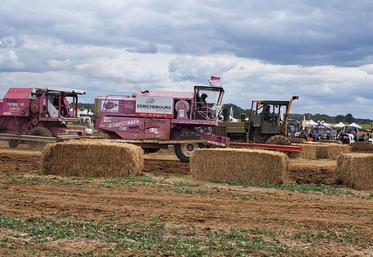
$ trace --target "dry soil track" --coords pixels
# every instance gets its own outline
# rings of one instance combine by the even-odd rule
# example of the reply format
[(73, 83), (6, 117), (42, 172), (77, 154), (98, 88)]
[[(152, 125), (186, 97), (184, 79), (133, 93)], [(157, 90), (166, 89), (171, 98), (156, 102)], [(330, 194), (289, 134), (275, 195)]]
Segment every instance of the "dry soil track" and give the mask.
[[(40, 153), (23, 149), (16, 151), (3, 148), (0, 151), (0, 215), (25, 219), (36, 218), (56, 219), (66, 217), (78, 220), (83, 219), (99, 222), (111, 219), (125, 221), (137, 220), (149, 222), (156, 217), (161, 222), (171, 227), (186, 226), (212, 230), (226, 230), (232, 227), (247, 228), (259, 227), (271, 231), (281, 231), (289, 234), (301, 232), (335, 231), (341, 235), (348, 229), (353, 229), (354, 239), (365, 242), (364, 246), (357, 245), (346, 245), (332, 242), (321, 246), (308, 246), (315, 255), (324, 255), (341, 256), (345, 253), (366, 256), (373, 255), (372, 246), (369, 242), (373, 237), (373, 202), (366, 192), (349, 195), (340, 194), (328, 195), (317, 193), (301, 193), (282, 190), (221, 185), (194, 181), (187, 175), (180, 177), (172, 175), (188, 173), (188, 165), (182, 164), (167, 157), (165, 161), (153, 156), (146, 160), (145, 170), (155, 183), (121, 184), (115, 185), (96, 179), (83, 180), (77, 183), (55, 177), (38, 176)], [(313, 170), (315, 179), (325, 181), (327, 175), (332, 184), (334, 162), (330, 162)], [(300, 169), (293, 168), (293, 180), (300, 182), (310, 182), (313, 178), (300, 173)], [(188, 184), (176, 184), (181, 180), (193, 181)], [(283, 243), (291, 245), (296, 243), (283, 239)], [(297, 167), (307, 165), (300, 162)]]

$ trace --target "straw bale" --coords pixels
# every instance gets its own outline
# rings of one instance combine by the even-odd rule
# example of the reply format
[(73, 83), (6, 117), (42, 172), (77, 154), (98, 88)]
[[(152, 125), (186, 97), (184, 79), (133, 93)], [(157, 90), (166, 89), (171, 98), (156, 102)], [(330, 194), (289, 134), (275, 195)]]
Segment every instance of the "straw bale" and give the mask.
[(360, 190), (373, 190), (373, 153), (344, 153), (338, 158), (337, 167), (337, 182), (349, 187), (351, 187)]
[(369, 142), (355, 142), (352, 144), (352, 148), (354, 152), (357, 151), (369, 152), (373, 152), (373, 143)]
[(316, 144), (312, 143), (308, 143), (304, 144), (296, 144), (301, 147), (301, 152), (299, 153), (295, 153), (293, 156), (297, 157), (295, 158), (312, 159), (316, 159), (317, 157), (317, 151)]
[(116, 177), (132, 175), (138, 175), (142, 170), (144, 165), (143, 152), (141, 148), (137, 146), (129, 144), (119, 143), (102, 140), (87, 140), (83, 141), (70, 141), (47, 145), (42, 154), (42, 173), (49, 174), (67, 176), (84, 176), (107, 177)]
[(326, 143), (322, 144), (318, 144), (316, 145), (317, 153), (317, 158), (322, 159), (331, 159), (336, 160), (339, 156), (340, 154), (345, 153), (351, 152), (351, 146), (347, 145), (331, 143), (329, 144), (324, 144)]
[(193, 176), (199, 179), (224, 182), (240, 182), (250, 184), (272, 183), (274, 184), (285, 183), (288, 179), (288, 159), (286, 154), (277, 152), (261, 150), (247, 149), (234, 149), (226, 148), (224, 149), (199, 149), (194, 152), (191, 158), (190, 165), (191, 172)]

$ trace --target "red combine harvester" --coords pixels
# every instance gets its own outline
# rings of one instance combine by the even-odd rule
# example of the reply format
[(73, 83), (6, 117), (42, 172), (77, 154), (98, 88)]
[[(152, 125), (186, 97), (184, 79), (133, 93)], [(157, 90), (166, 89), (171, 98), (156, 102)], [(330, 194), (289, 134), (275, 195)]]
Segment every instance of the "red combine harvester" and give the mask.
[[(76, 89), (48, 88), (10, 88), (2, 100), (0, 98), (0, 140), (4, 140), (8, 141), (11, 148), (15, 148), (21, 143), (28, 143), (33, 147), (42, 145), (45, 143), (56, 141), (56, 139), (72, 138), (82, 134), (80, 130), (66, 128), (66, 122), (78, 122), (77, 111), (78, 95), (82, 95), (86, 92)], [(74, 107), (71, 112), (70, 104)]]
[(188, 162), (191, 155), (195, 149), (203, 147), (226, 147), (229, 143), (229, 139), (225, 137), (214, 135), (212, 132), (214, 127), (218, 127), (218, 120), (222, 107), (222, 103), (224, 92), (223, 87), (203, 86), (194, 86), (194, 92), (171, 92), (167, 91), (159, 92), (146, 91), (127, 96), (115, 96), (97, 97), (95, 100), (96, 109), (95, 124), (96, 129), (107, 134), (113, 139), (121, 139), (121, 141), (140, 145), (146, 152), (155, 152), (162, 148), (166, 148), (170, 145), (174, 145), (175, 153), (182, 162)]

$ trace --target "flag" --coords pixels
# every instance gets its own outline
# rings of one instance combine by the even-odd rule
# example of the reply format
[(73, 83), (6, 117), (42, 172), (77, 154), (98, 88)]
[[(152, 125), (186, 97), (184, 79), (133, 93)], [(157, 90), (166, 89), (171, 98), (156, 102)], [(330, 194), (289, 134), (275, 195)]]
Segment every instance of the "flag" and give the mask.
[(223, 86), (221, 84), (221, 78), (217, 76), (211, 76), (209, 80), (210, 87), (211, 86), (215, 87), (219, 87)]

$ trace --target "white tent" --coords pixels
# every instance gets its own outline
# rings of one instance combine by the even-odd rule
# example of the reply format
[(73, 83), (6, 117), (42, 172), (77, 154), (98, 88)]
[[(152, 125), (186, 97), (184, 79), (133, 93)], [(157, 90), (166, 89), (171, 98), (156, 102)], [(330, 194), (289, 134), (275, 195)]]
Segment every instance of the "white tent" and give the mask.
[(354, 122), (349, 125), (347, 126), (357, 128), (361, 129), (362, 127), (357, 124)]
[(304, 128), (314, 127), (318, 125), (318, 123), (314, 121), (312, 119), (310, 120), (303, 120), (302, 125)]
[(339, 123), (333, 126), (336, 128), (342, 128), (346, 126), (343, 122), (339, 122)]
[(327, 128), (330, 128), (331, 126), (331, 125), (325, 122), (322, 124), (322, 125)]
[(324, 121), (320, 121), (319, 124), (324, 127), (326, 128), (330, 128), (331, 126), (331, 125)]
[(92, 116), (95, 114), (91, 111), (86, 109), (86, 110), (81, 111), (80, 114), (80, 115), (85, 116)]

